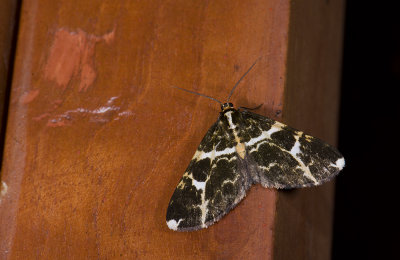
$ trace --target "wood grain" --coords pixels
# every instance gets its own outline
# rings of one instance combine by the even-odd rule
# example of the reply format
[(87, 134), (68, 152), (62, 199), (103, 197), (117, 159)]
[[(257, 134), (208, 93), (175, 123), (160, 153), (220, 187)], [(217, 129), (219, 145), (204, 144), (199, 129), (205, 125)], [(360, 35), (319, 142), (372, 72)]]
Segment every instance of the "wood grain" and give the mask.
[[(287, 62), (287, 83), (285, 87), (283, 118), (290, 125), (322, 139), (331, 144), (336, 145), (337, 137), (339, 106), (344, 12), (344, 1), (323, 1), (312, 0), (293, 3), (290, 10), (290, 29)], [(278, 193), (276, 223), (275, 230), (274, 259), (330, 259), (331, 253), (334, 201), (334, 181), (318, 187)]]
[[(259, 113), (279, 119), (282, 111), (287, 116), (283, 101), (289, 81), (290, 61), (286, 59), (290, 47), (289, 26), (291, 1), (120, 1), (65, 1), (23, 1), (4, 159), (2, 179), (9, 189), (0, 196), (0, 259), (82, 259), (87, 258), (120, 259), (272, 259), (275, 229), (277, 192), (255, 186), (239, 206), (214, 226), (197, 232), (180, 233), (170, 231), (165, 224), (165, 214), (169, 199), (201, 139), (218, 115), (219, 104), (169, 87), (175, 85), (203, 93), (224, 101), (237, 80), (257, 58), (262, 57), (257, 65), (241, 84), (231, 99), (236, 106), (254, 106), (263, 103)], [(300, 102), (291, 100), (288, 95), (285, 102)]]

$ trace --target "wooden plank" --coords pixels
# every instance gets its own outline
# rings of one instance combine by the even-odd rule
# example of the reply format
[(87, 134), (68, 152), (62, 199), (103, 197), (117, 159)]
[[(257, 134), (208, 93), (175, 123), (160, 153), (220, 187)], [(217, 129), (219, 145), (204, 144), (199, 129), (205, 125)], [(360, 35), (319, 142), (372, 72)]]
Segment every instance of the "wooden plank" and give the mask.
[[(276, 215), (275, 211), (277, 192), (254, 186), (244, 201), (226, 217), (209, 229), (187, 233), (171, 232), (165, 224), (165, 214), (169, 199), (203, 135), (218, 116), (219, 105), (206, 99), (173, 89), (169, 85), (176, 85), (204, 93), (223, 100), (243, 72), (260, 56), (260, 62), (242, 83), (231, 100), (238, 106), (252, 106), (264, 103), (259, 113), (279, 118), (281, 110), (287, 116), (283, 101), (285, 87), (291, 86), (286, 66), (290, 7), (289, 1), (175, 1), (135, 1), (125, 2), (60, 0), (56, 5), (51, 0), (23, 2), (20, 29), (2, 176), (2, 180), (9, 188), (1, 195), (0, 212), (0, 255), (4, 259), (58, 258), (115, 258), (174, 259), (178, 258), (235, 259), (271, 259)], [(288, 105), (290, 94), (285, 100)]]
[[(340, 88), (344, 11), (344, 1), (323, 1), (311, 0), (293, 3), (291, 6), (287, 68), (287, 83), (285, 87), (284, 112), (284, 121), (296, 128), (301, 129), (334, 145), (337, 141)], [(332, 229), (333, 225), (334, 183), (332, 182), (315, 188), (296, 190), (278, 193), (277, 211), (275, 231), (274, 259), (330, 259), (331, 253)]]
[(130, 258), (208, 258), (257, 257), (271, 254), (275, 192), (255, 187), (242, 204), (226, 218), (212, 228), (198, 232), (180, 233), (170, 231), (165, 224), (165, 214), (169, 199), (202, 137), (218, 115), (219, 104), (170, 88), (172, 84), (206, 93), (221, 99), (226, 98), (231, 88), (241, 75), (258, 57), (262, 58), (250, 77), (245, 80), (232, 99), (237, 105), (250, 106), (265, 103), (262, 112), (272, 115), (280, 109), (283, 90), (288, 17), (288, 2), (262, 1), (243, 2), (217, 1), (213, 2), (163, 1), (134, 1), (117, 4), (105, 1), (58, 1), (56, 6), (51, 0), (39, 1), (24, 1), (23, 6), (15, 75), (13, 84), (3, 180), (8, 186), (8, 193), (4, 195), (1, 207), (1, 223), (0, 238), (3, 242), (1, 253), (3, 258)]
[[(17, 9), (17, 0), (6, 0), (2, 1), (0, 11), (0, 51), (1, 55), (0, 70), (0, 143), (1, 151), (3, 150), (4, 140), (4, 134), (6, 117), (7, 103), (7, 98), (9, 87), (11, 80), (12, 64), (14, 47), (13, 49), (14, 40), (16, 32), (17, 16), (16, 17)], [(0, 152), (0, 156), (3, 154)]]

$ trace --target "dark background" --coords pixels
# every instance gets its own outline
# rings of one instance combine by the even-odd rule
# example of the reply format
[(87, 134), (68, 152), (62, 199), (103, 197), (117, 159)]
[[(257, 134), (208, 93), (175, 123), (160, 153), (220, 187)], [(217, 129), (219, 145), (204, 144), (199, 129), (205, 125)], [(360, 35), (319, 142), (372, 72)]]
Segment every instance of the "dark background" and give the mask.
[(390, 1), (367, 3), (373, 1), (354, 1), (348, 0), (346, 12), (343, 64), (342, 71), (342, 91), (339, 139), (339, 149), (346, 159), (346, 166), (342, 174), (338, 176), (336, 184), (335, 216), (333, 246), (333, 259), (391, 259), (400, 259), (400, 232), (399, 227), (400, 215), (398, 211), (400, 204), (399, 198), (400, 152), (400, 136), (398, 123), (400, 122), (400, 97), (397, 93), (400, 83), (400, 9), (395, 6), (395, 1)]

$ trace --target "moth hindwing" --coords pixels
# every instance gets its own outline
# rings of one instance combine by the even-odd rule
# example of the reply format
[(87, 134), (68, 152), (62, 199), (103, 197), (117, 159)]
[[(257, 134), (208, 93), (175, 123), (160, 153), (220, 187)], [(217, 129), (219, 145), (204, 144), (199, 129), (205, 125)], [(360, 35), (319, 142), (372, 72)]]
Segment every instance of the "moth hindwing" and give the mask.
[(344, 158), (335, 148), (318, 139), (266, 117), (244, 110), (236, 110), (231, 103), (225, 103), (221, 106), (222, 110), (217, 121), (208, 131), (201, 142), (191, 161), (171, 198), (167, 211), (166, 219), (168, 227), (173, 230), (184, 231), (196, 230), (210, 226), (236, 206), (245, 196), (248, 189), (255, 183), (260, 183), (263, 187), (285, 189), (315, 186), (330, 180), (341, 171), (345, 164)]

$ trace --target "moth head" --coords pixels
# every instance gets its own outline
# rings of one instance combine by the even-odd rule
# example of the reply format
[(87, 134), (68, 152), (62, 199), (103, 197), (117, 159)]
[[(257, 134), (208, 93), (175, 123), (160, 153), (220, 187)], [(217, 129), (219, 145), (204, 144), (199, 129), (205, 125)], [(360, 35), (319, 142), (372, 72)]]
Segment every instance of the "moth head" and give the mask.
[(229, 109), (233, 109), (234, 108), (232, 103), (223, 103), (221, 106), (221, 110), (224, 111), (228, 110)]

